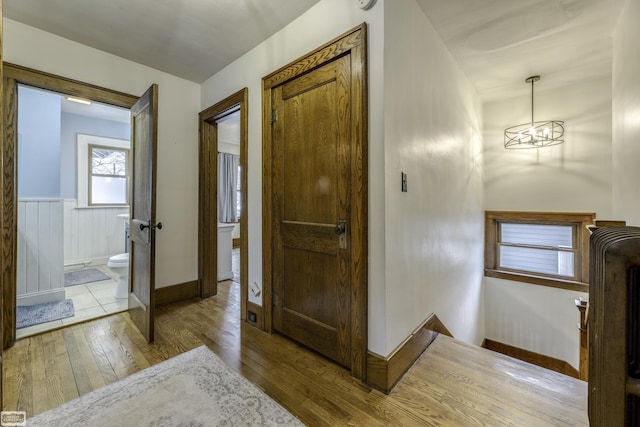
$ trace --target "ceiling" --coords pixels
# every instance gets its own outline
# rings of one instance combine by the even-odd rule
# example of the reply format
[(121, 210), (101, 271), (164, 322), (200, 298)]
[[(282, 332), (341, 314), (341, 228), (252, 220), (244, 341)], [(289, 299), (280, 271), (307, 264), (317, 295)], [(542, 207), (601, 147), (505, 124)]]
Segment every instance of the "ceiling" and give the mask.
[(610, 76), (612, 72), (612, 32), (625, 0), (416, 0), (464, 72), (474, 85), (484, 101), (513, 97), (530, 91), (530, 86), (524, 82), (526, 78), (533, 75), (541, 75), (541, 80), (536, 85), (536, 90), (552, 89), (581, 81)]
[(5, 17), (98, 49), (198, 83), (202, 82), (291, 22), (320, 0), (101, 0), (3, 0), (3, 12)]
[[(75, 41), (198, 83), (202, 82), (305, 12), (320, 0), (4, 0), (4, 13), (6, 17)], [(416, 0), (429, 18), (438, 33), (484, 101), (511, 97), (527, 93), (531, 88), (523, 82), (531, 75), (542, 75), (542, 80), (536, 84), (537, 90), (551, 89), (580, 81), (610, 76), (612, 64), (612, 31), (625, 0)]]

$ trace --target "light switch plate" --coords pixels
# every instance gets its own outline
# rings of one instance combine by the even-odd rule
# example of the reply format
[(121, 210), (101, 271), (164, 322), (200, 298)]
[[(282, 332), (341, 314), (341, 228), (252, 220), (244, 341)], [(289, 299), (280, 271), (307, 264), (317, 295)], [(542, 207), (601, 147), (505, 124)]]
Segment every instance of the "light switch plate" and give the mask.
[(250, 287), (251, 292), (254, 297), (258, 297), (261, 293), (261, 290), (259, 285), (255, 282), (253, 282)]

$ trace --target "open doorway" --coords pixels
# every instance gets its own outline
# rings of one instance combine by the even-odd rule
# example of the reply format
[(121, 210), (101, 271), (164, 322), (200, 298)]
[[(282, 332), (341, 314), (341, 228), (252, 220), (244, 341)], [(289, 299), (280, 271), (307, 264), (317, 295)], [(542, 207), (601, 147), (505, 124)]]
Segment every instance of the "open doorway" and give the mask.
[[(20, 167), (28, 171), (24, 165), (19, 165), (26, 153), (20, 153), (20, 140), (26, 137), (23, 131), (18, 130), (18, 111), (20, 107), (18, 100), (19, 87), (48, 91), (58, 96), (71, 97), (121, 108), (128, 112), (139, 99), (138, 97), (12, 64), (3, 63), (5, 103), (3, 136), (0, 141), (3, 158), (2, 166), (3, 186), (2, 225), (2, 241), (3, 255), (1, 260), (3, 277), (1, 299), (4, 317), (2, 340), (3, 348), (7, 348), (15, 342), (17, 334), (17, 314), (18, 292), (17, 280), (18, 266), (18, 222), (21, 216), (18, 211), (18, 190), (26, 184), (21, 182), (18, 176)], [(99, 148), (106, 141), (101, 139), (87, 142), (87, 154), (90, 143), (96, 145), (95, 156), (99, 158), (114, 155)], [(45, 150), (36, 151), (36, 157), (45, 163), (52, 158)], [(64, 273), (64, 245), (59, 265), (58, 277)], [(59, 176), (67, 176), (68, 168), (59, 164)], [(62, 179), (51, 179), (54, 185), (62, 186)], [(116, 217), (115, 222), (124, 228), (124, 220)], [(88, 180), (89, 161), (88, 153), (86, 163), (80, 162), (86, 167)], [(74, 170), (68, 176), (74, 176), (78, 172)], [(99, 138), (85, 133), (85, 137)], [(117, 180), (119, 176), (109, 176), (113, 180)], [(120, 231), (119, 237), (124, 237), (124, 231)], [(39, 127), (41, 123), (36, 123), (34, 127)], [(22, 217), (26, 218), (30, 215), (26, 213)], [(62, 104), (58, 108), (62, 113)], [(78, 134), (74, 143), (77, 144)], [(43, 167), (36, 164), (35, 168)], [(63, 224), (59, 229), (65, 228)], [(66, 290), (62, 296), (66, 296)]]
[[(199, 283), (201, 297), (216, 296), (219, 283), (224, 286), (233, 286), (233, 282), (239, 283), (241, 307), (240, 317), (243, 321), (247, 319), (248, 278), (247, 191), (247, 89), (244, 89), (201, 112), (200, 117), (200, 166), (199, 241)], [(251, 316), (255, 323), (255, 316)]]
[(130, 110), (20, 84), (18, 84), (17, 139), (17, 202), (16, 339), (44, 331), (126, 310), (128, 271), (117, 260), (127, 253), (128, 205), (130, 142)]

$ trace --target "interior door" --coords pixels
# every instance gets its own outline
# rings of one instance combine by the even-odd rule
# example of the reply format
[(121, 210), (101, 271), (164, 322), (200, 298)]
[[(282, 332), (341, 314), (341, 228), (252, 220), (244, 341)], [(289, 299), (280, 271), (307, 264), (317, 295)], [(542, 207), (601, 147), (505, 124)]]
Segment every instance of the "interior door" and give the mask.
[[(2, 362), (4, 343), (3, 333), (5, 328), (4, 321), (3, 285), (0, 284), (0, 410), (4, 409), (2, 392), (3, 386), (3, 362)], [(3, 109), (4, 103), (4, 94), (3, 85), (4, 79), (2, 73), (3, 65), (2, 42), (3, 44), (2, 35), (2, 19), (3, 15), (2, 8), (2, 1), (0, 1), (0, 129), (4, 129), (3, 122), (4, 114)], [(5, 241), (0, 244), (0, 253), (4, 253), (4, 247)], [(4, 188), (4, 177), (0, 179), (0, 188)], [(4, 218), (3, 217), (0, 223), (0, 228), (4, 222)], [(0, 267), (1, 269), (3, 263), (0, 261)], [(4, 137), (0, 132), (0, 138)]]
[(148, 341), (152, 342), (154, 338), (155, 275), (155, 246), (156, 230), (163, 228), (160, 223), (156, 224), (156, 208), (155, 204), (156, 182), (157, 117), (158, 93), (158, 86), (154, 84), (147, 91), (131, 108), (131, 114), (133, 162), (131, 186), (130, 221), (130, 290), (128, 302), (128, 310), (134, 322)]
[(274, 298), (273, 325), (275, 329), (347, 367), (351, 364), (350, 319), (350, 224), (350, 164), (351, 160), (350, 129), (350, 58), (345, 56), (315, 69), (273, 89), (272, 96), (273, 121), (272, 130), (274, 163), (273, 168), (273, 282)]

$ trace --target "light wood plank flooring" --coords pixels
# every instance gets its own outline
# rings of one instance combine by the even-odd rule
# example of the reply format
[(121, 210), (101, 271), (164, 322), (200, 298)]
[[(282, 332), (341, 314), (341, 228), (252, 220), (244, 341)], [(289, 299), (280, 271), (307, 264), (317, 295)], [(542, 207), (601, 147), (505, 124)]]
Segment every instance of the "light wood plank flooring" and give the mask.
[(388, 396), (354, 380), (346, 370), (278, 335), (267, 335), (250, 326), (241, 326), (239, 322), (239, 288), (235, 282), (224, 282), (219, 285), (219, 295), (203, 300), (193, 300), (158, 308), (156, 312), (156, 342), (149, 346), (134, 326), (126, 312), (20, 340), (4, 354), (4, 410), (27, 410), (28, 417), (39, 413), (152, 365), (203, 344), (219, 355), (227, 364), (254, 383), (309, 426), (535, 426), (587, 426), (586, 407), (586, 383), (473, 346), (440, 335)]

